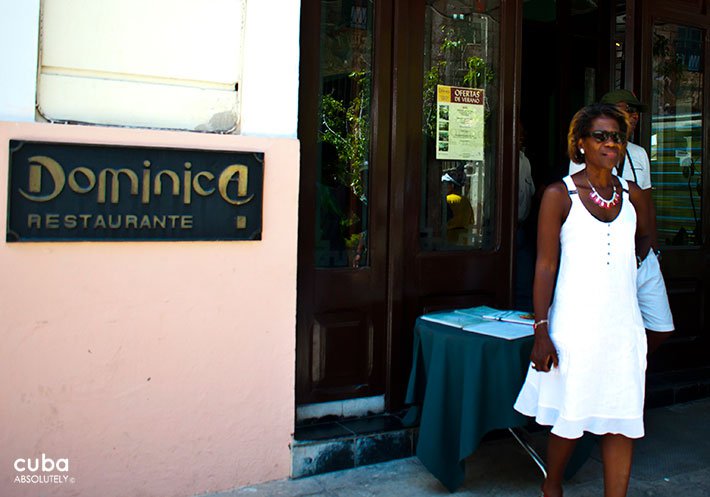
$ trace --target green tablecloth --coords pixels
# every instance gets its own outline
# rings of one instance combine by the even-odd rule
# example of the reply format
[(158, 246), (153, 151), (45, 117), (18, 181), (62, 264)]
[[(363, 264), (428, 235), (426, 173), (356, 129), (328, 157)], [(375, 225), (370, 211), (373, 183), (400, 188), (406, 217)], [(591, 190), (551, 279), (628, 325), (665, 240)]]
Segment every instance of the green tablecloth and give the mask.
[(474, 452), (483, 436), (491, 430), (525, 425), (527, 419), (512, 408), (525, 378), (533, 342), (533, 336), (514, 340), (506, 340), (464, 331), (418, 318), (415, 324), (413, 362), (406, 399), (406, 403), (421, 407), (421, 413), (418, 442), (416, 450), (417, 456), (428, 470), (452, 492), (463, 483), (465, 459)]

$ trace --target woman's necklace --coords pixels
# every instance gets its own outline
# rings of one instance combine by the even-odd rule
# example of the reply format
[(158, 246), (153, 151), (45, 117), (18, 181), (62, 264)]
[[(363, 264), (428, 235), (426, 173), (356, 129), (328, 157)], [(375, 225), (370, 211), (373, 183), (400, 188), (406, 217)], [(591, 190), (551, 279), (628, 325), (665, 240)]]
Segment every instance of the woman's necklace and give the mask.
[(589, 179), (588, 175), (585, 174), (588, 183), (591, 189), (589, 196), (594, 203), (604, 209), (608, 209), (618, 204), (620, 199), (618, 192), (612, 178), (612, 195), (611, 199), (607, 200), (602, 197), (596, 190)]

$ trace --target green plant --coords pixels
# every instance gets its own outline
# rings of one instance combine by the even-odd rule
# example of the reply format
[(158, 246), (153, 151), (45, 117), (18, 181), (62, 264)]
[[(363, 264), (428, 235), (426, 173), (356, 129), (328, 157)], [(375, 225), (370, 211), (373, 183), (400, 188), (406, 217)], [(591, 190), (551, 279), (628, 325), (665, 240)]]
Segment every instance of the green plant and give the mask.
[(336, 178), (340, 183), (349, 187), (354, 195), (363, 202), (367, 201), (367, 194), (363, 178), (363, 173), (367, 168), (369, 149), (370, 123), (370, 73), (366, 71), (351, 72), (348, 76), (355, 90), (355, 96), (348, 102), (339, 99), (330, 94), (323, 94), (321, 102), (321, 113), (322, 125), (320, 133), (323, 142), (332, 144), (337, 151), (338, 161), (336, 168)]
[[(464, 33), (459, 33), (450, 27), (441, 26), (442, 40), (432, 58), (430, 68), (425, 72), (423, 86), (424, 126), (424, 133), (432, 138), (436, 136), (437, 86), (441, 84), (478, 88), (485, 88), (494, 81), (495, 73), (483, 58), (476, 56), (465, 56), (466, 45)], [(485, 120), (491, 112), (485, 111)]]
[(440, 60), (432, 64), (429, 70), (425, 71), (423, 86), (424, 127), (425, 134), (431, 137), (436, 137), (437, 90), (437, 86), (444, 78), (444, 74), (447, 64), (446, 60)]
[(483, 88), (493, 81), (494, 77), (494, 73), (493, 71), (482, 58), (473, 56), (467, 59), (466, 62), (467, 71), (463, 78), (464, 85), (476, 88)]

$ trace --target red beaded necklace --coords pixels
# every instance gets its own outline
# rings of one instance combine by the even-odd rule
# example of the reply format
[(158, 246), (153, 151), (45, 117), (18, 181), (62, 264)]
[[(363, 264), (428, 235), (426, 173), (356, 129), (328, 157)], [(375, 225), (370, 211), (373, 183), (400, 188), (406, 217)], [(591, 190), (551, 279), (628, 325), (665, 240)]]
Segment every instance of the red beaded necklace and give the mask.
[(618, 204), (620, 200), (620, 196), (617, 191), (616, 185), (612, 182), (612, 195), (611, 199), (607, 200), (605, 199), (598, 193), (589, 179), (588, 175), (585, 174), (588, 183), (592, 191), (589, 194), (590, 199), (597, 205), (604, 209), (609, 209), (614, 206)]

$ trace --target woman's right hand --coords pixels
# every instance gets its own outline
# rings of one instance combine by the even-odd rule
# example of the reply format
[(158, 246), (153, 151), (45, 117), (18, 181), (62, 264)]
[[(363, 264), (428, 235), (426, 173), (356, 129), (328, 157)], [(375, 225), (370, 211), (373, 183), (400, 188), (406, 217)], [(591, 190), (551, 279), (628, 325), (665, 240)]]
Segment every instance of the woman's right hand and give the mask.
[(535, 338), (532, 352), (530, 357), (533, 368), (540, 372), (549, 372), (553, 366), (558, 367), (558, 357), (556, 349), (547, 331), (540, 330), (535, 332)]

